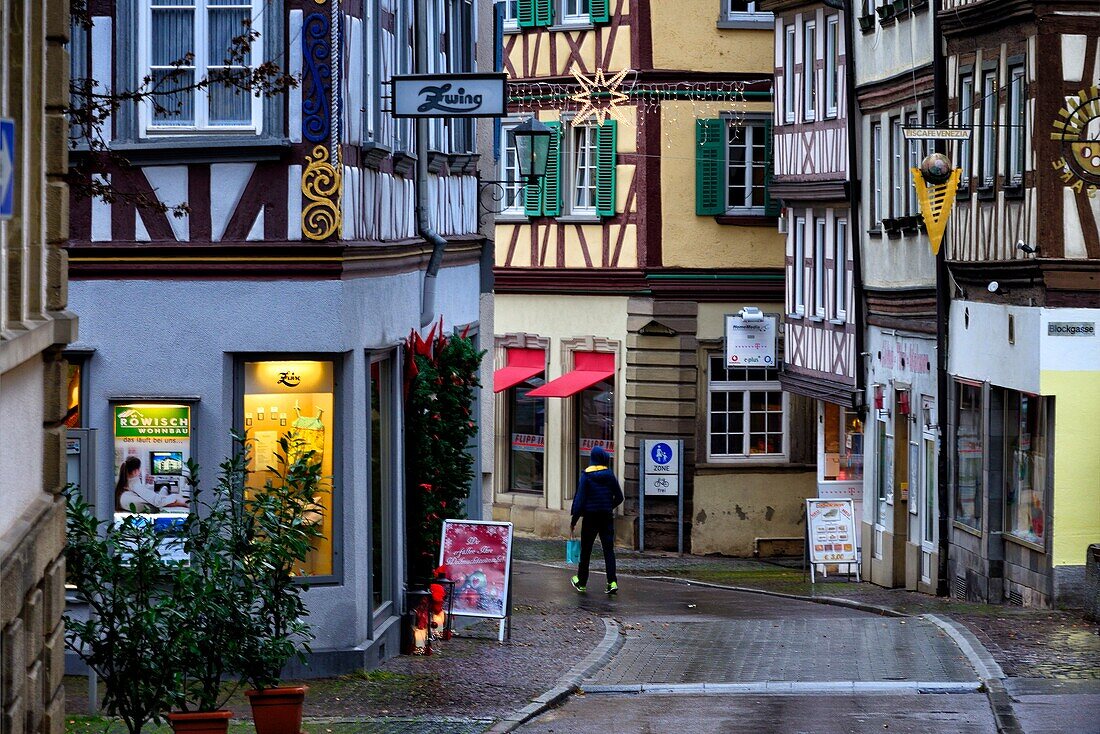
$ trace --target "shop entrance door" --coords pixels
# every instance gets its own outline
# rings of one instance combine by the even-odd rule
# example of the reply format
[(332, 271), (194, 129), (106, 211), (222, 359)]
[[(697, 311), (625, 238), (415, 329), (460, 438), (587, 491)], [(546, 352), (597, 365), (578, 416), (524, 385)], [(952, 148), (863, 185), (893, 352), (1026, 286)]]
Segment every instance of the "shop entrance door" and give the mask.
[(892, 494), (893, 505), (892, 522), (893, 541), (892, 570), (892, 584), (896, 586), (903, 584), (905, 579), (905, 551), (908, 529), (909, 469), (910, 448), (909, 443), (909, 391), (895, 388), (894, 393), (893, 420), (894, 435), (893, 450), (893, 471)]

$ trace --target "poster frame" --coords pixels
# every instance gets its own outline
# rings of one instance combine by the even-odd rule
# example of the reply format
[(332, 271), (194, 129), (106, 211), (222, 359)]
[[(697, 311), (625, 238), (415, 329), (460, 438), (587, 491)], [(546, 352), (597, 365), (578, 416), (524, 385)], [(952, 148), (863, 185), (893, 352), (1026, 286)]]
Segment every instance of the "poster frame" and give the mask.
[(501, 620), (502, 630), (505, 620), (509, 620), (511, 615), (512, 583), (512, 549), (514, 537), (514, 528), (511, 522), (480, 520), (445, 519), (442, 526), (439, 562), (440, 567), (445, 565), (445, 542), (448, 528), (452, 526), (469, 525), (484, 525), (504, 527), (508, 528), (507, 543), (505, 558), (504, 581), (505, 586), (503, 593), (505, 599), (501, 614), (481, 613), (473, 613), (454, 611), (454, 616), (464, 617), (494, 619)]

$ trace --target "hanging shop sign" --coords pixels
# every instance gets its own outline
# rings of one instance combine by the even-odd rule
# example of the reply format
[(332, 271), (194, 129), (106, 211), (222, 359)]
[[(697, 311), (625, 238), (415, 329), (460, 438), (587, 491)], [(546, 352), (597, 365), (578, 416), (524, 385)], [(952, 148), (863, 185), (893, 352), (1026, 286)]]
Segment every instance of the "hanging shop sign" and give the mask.
[(806, 498), (809, 553), (810, 564), (857, 563), (855, 516), (853, 502), (849, 499), (834, 499)]
[(405, 75), (392, 77), (393, 103), (393, 116), (399, 118), (438, 117), (504, 117), (507, 113), (507, 90), (506, 73), (467, 73), (459, 74)]
[(771, 368), (776, 366), (776, 347), (777, 319), (773, 316), (766, 316), (757, 320), (747, 320), (739, 315), (725, 315), (725, 358), (727, 367), (760, 367)]
[(187, 405), (134, 403), (114, 405), (114, 442), (115, 512), (129, 514), (134, 512), (154, 515), (162, 513), (186, 514), (190, 508), (190, 489), (187, 483), (186, 466), (191, 454), (191, 407)]
[(465, 520), (444, 520), (440, 557), (440, 566), (444, 567), (447, 577), (455, 582), (453, 601), (453, 615), (502, 619), (509, 615), (509, 608), (512, 523)]

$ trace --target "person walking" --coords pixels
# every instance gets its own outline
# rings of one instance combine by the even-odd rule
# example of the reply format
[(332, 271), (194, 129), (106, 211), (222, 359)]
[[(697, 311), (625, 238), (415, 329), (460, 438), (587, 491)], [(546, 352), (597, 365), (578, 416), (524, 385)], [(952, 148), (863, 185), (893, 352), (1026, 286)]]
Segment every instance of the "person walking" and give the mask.
[(571, 511), (571, 532), (582, 517), (581, 548), (577, 575), (572, 577), (571, 584), (580, 593), (586, 592), (591, 554), (596, 537), (599, 536), (604, 555), (607, 583), (605, 592), (610, 595), (618, 592), (614, 550), (614, 509), (624, 501), (622, 489), (610, 466), (610, 456), (602, 447), (594, 446), (590, 453), (590, 464), (581, 475)]

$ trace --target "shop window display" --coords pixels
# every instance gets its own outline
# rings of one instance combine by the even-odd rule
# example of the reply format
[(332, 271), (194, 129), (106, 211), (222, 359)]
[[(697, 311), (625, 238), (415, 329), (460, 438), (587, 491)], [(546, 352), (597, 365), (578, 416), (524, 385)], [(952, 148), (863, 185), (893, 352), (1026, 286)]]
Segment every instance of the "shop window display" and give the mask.
[(508, 390), (508, 411), (510, 446), (509, 455), (509, 488), (514, 491), (543, 493), (544, 487), (546, 399), (527, 397), (530, 391), (546, 383), (541, 375), (530, 378)]
[(608, 380), (603, 380), (583, 390), (575, 396), (577, 449), (577, 467), (579, 472), (588, 466), (590, 451), (596, 446), (600, 446), (613, 456), (615, 452), (614, 400), (613, 383)]
[(1006, 529), (1009, 534), (1032, 543), (1042, 544), (1045, 531), (1045, 500), (1048, 457), (1046, 399), (1037, 396), (1009, 391), (1006, 395), (1005, 408), (1005, 430), (1006, 452), (1005, 460), (1006, 496)]
[(858, 481), (863, 479), (863, 423), (858, 414), (832, 403), (824, 403), (824, 450), (825, 456), (823, 481)]
[(321, 463), (322, 489), (314, 499), (317, 510), (307, 515), (307, 520), (321, 524), (322, 536), (313, 542), (313, 547), (302, 569), (303, 574), (322, 576), (333, 574), (333, 520), (332, 483), (334, 460), (334, 371), (333, 362), (279, 360), (244, 363), (244, 427), (250, 450), (248, 489), (258, 492), (273, 475), (269, 467), (278, 467), (279, 440), (284, 437), (290, 440), (292, 448), (287, 459), (291, 464), (306, 451), (314, 451), (313, 457)]
[(983, 398), (981, 385), (957, 382), (955, 425), (954, 486), (954, 520), (976, 529), (981, 529), (983, 486), (983, 466), (984, 446), (983, 423)]
[(391, 362), (386, 360), (372, 362), (370, 366), (371, 432), (371, 508), (372, 530), (371, 538), (372, 558), (372, 600), (375, 610), (393, 597), (386, 571), (390, 566), (391, 530), (389, 519), (391, 491), (391, 465), (392, 437), (391, 428), (393, 424)]

